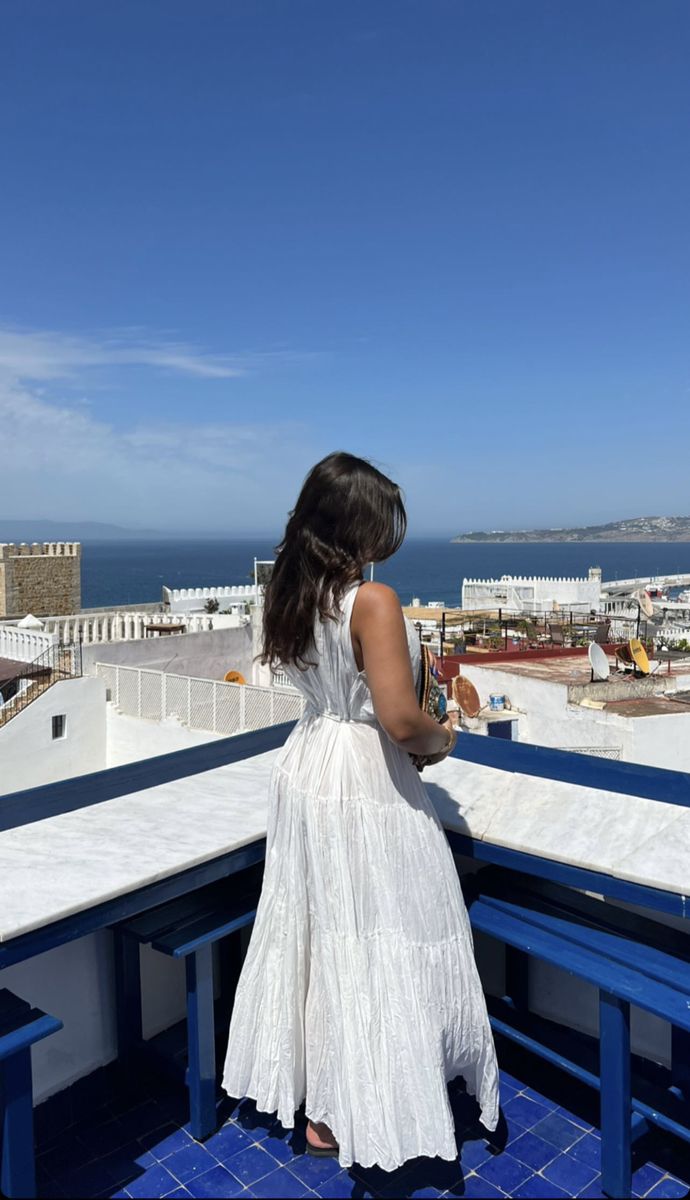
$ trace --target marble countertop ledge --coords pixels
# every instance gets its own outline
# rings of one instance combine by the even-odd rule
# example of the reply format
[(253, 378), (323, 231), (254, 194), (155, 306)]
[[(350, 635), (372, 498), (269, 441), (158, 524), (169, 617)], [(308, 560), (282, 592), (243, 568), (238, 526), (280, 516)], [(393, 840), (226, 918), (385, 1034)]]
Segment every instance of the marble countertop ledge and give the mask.
[(228, 853), (265, 836), (269, 778), (277, 750), (247, 760), (0, 833), (0, 943)]
[[(266, 835), (269, 776), (280, 749), (250, 759), (0, 833), (0, 943), (228, 853)], [(690, 893), (690, 811), (670, 804), (502, 771), (450, 758), (424, 772), (424, 780), (443, 826), (476, 839), (683, 895)]]
[(617, 863), (616, 874), (621, 878), (690, 896), (690, 810), (681, 808), (678, 818), (667, 830), (661, 839), (653, 836), (645, 840)]
[(690, 895), (690, 811), (673, 804), (521, 774), (482, 768), (451, 758), (424, 773), (439, 815), (445, 827), (488, 843), (683, 895)]

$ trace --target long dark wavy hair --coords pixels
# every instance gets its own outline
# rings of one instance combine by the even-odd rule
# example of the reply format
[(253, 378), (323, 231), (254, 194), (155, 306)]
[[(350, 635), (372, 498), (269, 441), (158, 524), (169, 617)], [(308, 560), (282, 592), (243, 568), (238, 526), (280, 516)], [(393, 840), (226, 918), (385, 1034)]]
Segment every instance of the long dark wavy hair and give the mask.
[(271, 664), (292, 663), (303, 669), (309, 665), (308, 654), (313, 645), (313, 632), (317, 614), (323, 620), (336, 617), (345, 590), (362, 578), (363, 567), (369, 562), (381, 562), (397, 552), (405, 537), (407, 519), (400, 487), (367, 461), (344, 452), (335, 452), (318, 462), (307, 475), (279, 546), (273, 572), (264, 597), (262, 662)]

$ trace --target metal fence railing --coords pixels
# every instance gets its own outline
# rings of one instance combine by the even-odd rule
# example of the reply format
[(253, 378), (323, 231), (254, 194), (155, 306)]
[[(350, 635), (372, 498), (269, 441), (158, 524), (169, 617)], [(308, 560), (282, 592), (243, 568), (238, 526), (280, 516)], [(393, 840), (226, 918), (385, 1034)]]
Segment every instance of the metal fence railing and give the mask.
[(617, 761), (621, 759), (622, 751), (622, 747), (610, 746), (564, 746), (557, 749), (567, 752), (587, 755), (604, 758)]
[(305, 700), (297, 690), (236, 684), (172, 674), (156, 670), (99, 663), (95, 672), (105, 681), (108, 697), (122, 714), (158, 721), (174, 716), (190, 728), (226, 735), (252, 731), (299, 719), (304, 710)]
[(22, 665), (6, 678), (0, 680), (0, 727), (4, 726), (13, 717), (23, 710), (55, 683), (61, 680), (80, 677), (82, 673), (81, 643), (75, 643), (71, 645), (52, 645), (33, 660)]

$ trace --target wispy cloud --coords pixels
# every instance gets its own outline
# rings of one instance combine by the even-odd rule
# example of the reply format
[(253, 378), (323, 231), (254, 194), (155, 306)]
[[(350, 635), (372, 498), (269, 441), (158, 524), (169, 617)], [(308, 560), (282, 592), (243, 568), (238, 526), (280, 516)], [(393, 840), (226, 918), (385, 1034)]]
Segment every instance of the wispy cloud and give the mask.
[(231, 406), (232, 419), (194, 420), (194, 416), (159, 420), (150, 413), (125, 421), (121, 413), (111, 422), (112, 404), (94, 411), (91, 404), (64, 398), (76, 381), (88, 397), (91, 368), (101, 368), (110, 382), (116, 368), (131, 366), (181, 373), (201, 379), (230, 379), (278, 362), (283, 352), (254, 355), (214, 355), (180, 342), (123, 335), (101, 338), (0, 329), (0, 444), (3, 454), (3, 510), (9, 518), (54, 513), (59, 517), (115, 520), (134, 526), (225, 529), (229, 532), (276, 527), (276, 512), (285, 512), (293, 499), (294, 485), (311, 463), (311, 432), (298, 422), (268, 422), (247, 411), (240, 402)]
[(314, 456), (310, 431), (298, 423), (268, 424), (246, 422), (157, 424), (152, 422), (123, 430), (95, 417), (84, 407), (51, 401), (24, 386), (0, 382), (0, 444), (3, 450), (3, 507), (5, 515), (35, 517), (49, 513), (71, 519), (83, 517), (164, 528), (227, 530), (232, 533), (280, 526), (275, 513), (285, 514), (294, 498), (295, 482), (301, 478)]
[(226, 354), (214, 354), (202, 348), (171, 338), (152, 338), (139, 331), (125, 331), (98, 336), (77, 336), (54, 331), (34, 331), (8, 328), (0, 329), (0, 370), (15, 379), (38, 382), (73, 378), (90, 369), (135, 366), (146, 367), (208, 379), (228, 379), (242, 376), (276, 362), (299, 360), (313, 356), (283, 350)]

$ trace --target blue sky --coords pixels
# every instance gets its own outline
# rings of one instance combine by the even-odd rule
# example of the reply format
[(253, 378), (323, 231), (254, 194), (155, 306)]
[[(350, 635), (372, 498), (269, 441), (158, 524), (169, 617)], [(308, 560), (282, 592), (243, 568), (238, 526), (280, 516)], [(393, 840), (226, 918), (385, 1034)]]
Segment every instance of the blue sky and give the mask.
[(0, 433), (3, 516), (108, 520), (131, 526), (240, 533), (278, 532), (308, 466), (333, 448), (373, 457), (404, 486), (415, 534), (591, 522), (648, 513), (688, 513), (687, 450), (690, 431), (690, 154), (690, 7), (685, 0), (328, 0), (117, 0), (27, 0), (3, 7), (0, 58), (0, 132), (3, 165), (0, 204)]

